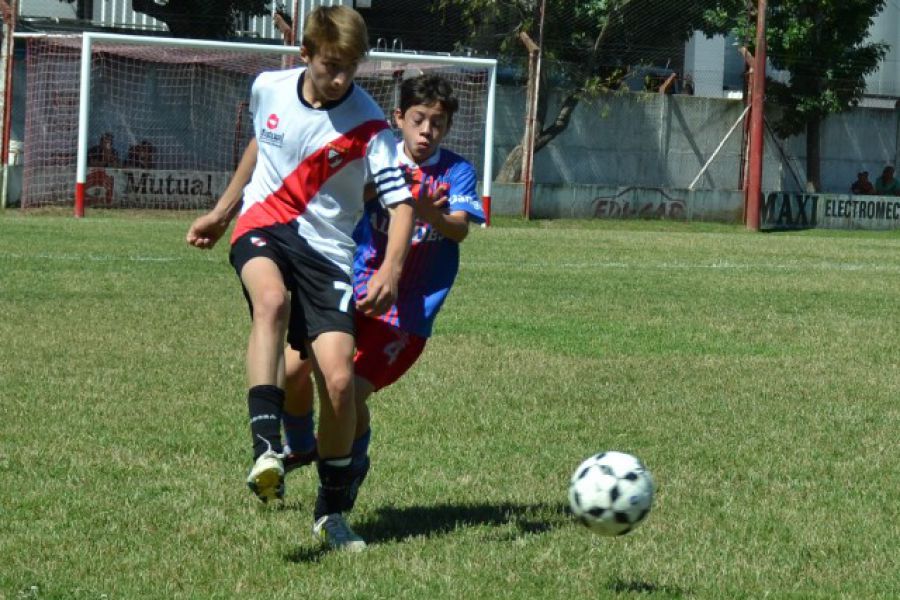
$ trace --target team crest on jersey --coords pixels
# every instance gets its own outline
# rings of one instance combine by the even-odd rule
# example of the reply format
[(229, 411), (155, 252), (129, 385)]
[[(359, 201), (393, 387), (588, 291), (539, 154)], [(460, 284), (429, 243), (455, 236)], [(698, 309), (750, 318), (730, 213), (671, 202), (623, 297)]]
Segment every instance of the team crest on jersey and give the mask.
[(328, 145), (327, 159), (329, 166), (333, 169), (335, 169), (342, 164), (345, 159), (345, 154), (347, 150), (331, 144)]
[(274, 113), (269, 115), (266, 125), (270, 129), (277, 129), (279, 122), (279, 117)]
[(257, 247), (265, 247), (267, 244), (267, 240), (264, 238), (256, 236), (251, 236), (250, 240), (251, 244)]

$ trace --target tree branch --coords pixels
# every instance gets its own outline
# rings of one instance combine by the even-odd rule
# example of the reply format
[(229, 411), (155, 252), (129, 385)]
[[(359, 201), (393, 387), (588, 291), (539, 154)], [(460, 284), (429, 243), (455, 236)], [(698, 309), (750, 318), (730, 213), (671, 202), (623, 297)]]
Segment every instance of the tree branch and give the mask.
[(566, 129), (571, 119), (572, 114), (580, 101), (578, 93), (574, 91), (568, 94), (565, 98), (554, 122), (548, 127), (542, 130), (535, 141), (535, 152), (545, 146)]

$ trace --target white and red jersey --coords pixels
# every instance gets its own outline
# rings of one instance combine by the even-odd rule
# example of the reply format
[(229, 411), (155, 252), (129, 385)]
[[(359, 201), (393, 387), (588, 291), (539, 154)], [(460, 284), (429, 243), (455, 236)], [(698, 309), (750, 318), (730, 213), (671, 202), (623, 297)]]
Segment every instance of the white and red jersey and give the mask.
[(380, 108), (362, 88), (353, 84), (343, 99), (317, 110), (301, 99), (301, 78), (305, 68), (284, 71), (263, 72), (253, 82), (250, 106), (258, 149), (256, 165), (250, 181), (244, 190), (243, 203), (232, 236), (232, 243), (250, 230), (277, 224), (296, 225), (298, 234), (315, 250), (349, 274), (355, 247), (352, 232), (362, 213), (364, 185), (370, 181), (374, 182), (378, 198), (385, 207), (411, 199), (396, 155), (396, 142)]

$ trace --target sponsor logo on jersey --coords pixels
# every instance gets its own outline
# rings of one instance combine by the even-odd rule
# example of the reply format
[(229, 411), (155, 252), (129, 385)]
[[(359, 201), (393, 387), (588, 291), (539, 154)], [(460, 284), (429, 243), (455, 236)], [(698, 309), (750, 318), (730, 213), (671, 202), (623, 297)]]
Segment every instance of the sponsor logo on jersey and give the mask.
[(280, 134), (264, 129), (260, 131), (258, 138), (258, 142), (267, 144), (278, 147), (282, 147), (284, 139), (284, 134)]
[(250, 240), (251, 244), (257, 247), (265, 247), (267, 244), (267, 239), (255, 236), (251, 236)]
[(269, 115), (266, 124), (267, 128), (272, 130), (277, 129), (280, 120), (277, 114), (273, 113)]

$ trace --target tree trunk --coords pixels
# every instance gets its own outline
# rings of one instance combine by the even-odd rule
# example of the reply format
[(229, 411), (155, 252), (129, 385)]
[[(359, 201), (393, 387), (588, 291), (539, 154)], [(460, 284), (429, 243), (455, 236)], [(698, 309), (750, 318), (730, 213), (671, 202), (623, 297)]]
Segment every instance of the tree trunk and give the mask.
[(821, 190), (820, 151), (820, 129), (821, 121), (818, 117), (810, 119), (807, 123), (806, 132), (806, 151), (807, 191), (812, 191), (817, 192)]
[(523, 145), (520, 143), (511, 150), (499, 171), (495, 181), (499, 183), (520, 183), (522, 179), (522, 169)]
[[(576, 92), (571, 92), (566, 95), (554, 121), (548, 127), (543, 128), (543, 119), (539, 110), (537, 129), (535, 133), (536, 138), (534, 148), (535, 155), (566, 129), (571, 119), (571, 115), (579, 102), (579, 98)], [(522, 161), (524, 149), (524, 133), (523, 139), (507, 156), (495, 180), (500, 183), (522, 183)]]

